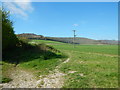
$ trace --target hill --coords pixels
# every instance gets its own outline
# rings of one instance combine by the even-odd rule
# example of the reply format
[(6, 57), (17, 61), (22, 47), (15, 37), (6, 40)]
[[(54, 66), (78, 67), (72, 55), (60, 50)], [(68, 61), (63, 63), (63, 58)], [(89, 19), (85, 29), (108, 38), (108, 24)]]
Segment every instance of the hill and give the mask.
[[(17, 34), (18, 37), (24, 37), (30, 39), (34, 39), (47, 40), (55, 41), (67, 43), (71, 43), (72, 45), (73, 41), (73, 37), (45, 37), (42, 35), (38, 35), (31, 33), (24, 33), (22, 34)], [(76, 37), (74, 43), (77, 44), (111, 44), (115, 45), (113, 44), (117, 45), (118, 43), (118, 41), (114, 40), (97, 40), (86, 38), (80, 37)]]
[(33, 33), (24, 33), (20, 34), (17, 34), (17, 37), (24, 37), (30, 39), (44, 39), (44, 36), (42, 35), (37, 35)]

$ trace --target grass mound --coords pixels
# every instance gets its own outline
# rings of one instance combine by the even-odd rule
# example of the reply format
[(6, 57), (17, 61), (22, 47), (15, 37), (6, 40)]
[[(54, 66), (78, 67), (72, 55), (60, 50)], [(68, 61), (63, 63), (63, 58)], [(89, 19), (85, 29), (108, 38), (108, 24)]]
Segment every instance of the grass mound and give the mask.
[(62, 55), (62, 53), (51, 46), (50, 46), (43, 44), (37, 44), (33, 45), (26, 43), (23, 42), (20, 46), (19, 44), (19, 47), (15, 48), (12, 48), (3, 53), (3, 61), (10, 62), (8, 63), (18, 64), (22, 62), (24, 62), (31, 61), (31, 60), (40, 58), (44, 60), (46, 60), (54, 58), (59, 58), (66, 57)]

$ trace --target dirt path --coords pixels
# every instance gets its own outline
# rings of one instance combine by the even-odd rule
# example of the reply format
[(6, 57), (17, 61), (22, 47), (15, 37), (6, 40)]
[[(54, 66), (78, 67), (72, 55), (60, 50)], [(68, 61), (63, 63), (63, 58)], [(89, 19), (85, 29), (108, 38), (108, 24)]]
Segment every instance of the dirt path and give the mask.
[[(41, 79), (36, 82), (40, 83), (38, 85), (38, 87), (45, 88), (61, 88), (64, 84), (64, 77), (66, 74), (60, 72), (59, 69), (62, 65), (62, 64), (66, 63), (70, 60), (68, 57), (68, 59), (58, 66), (56, 68), (54, 71), (50, 72), (50, 74)], [(40, 77), (42, 77), (41, 75)]]
[(36, 84), (37, 81), (32, 74), (32, 73), (22, 70), (18, 69), (20, 68), (15, 68), (15, 69), (10, 76), (12, 80), (11, 82), (3, 84), (2, 85), (3, 88), (35, 88), (37, 83)]
[(15, 68), (15, 69), (10, 76), (13, 80), (12, 81), (8, 83), (0, 84), (0, 87), (5, 88), (61, 88), (63, 86), (64, 82), (64, 78), (65, 74), (60, 72), (59, 69), (60, 68), (62, 64), (67, 63), (69, 61), (69, 57), (68, 59), (55, 68), (55, 70), (50, 72), (50, 74), (43, 77), (41, 76), (40, 75), (41, 79), (37, 80), (35, 78), (32, 73), (31, 73), (27, 71), (22, 70), (18, 68)]

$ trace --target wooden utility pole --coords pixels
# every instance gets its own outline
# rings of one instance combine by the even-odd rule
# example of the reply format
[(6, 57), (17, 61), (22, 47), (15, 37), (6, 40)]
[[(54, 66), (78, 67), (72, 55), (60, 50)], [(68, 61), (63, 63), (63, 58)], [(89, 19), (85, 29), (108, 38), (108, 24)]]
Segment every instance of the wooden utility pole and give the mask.
[(75, 49), (75, 41), (76, 33), (75, 35), (76, 30), (73, 30), (74, 35), (73, 40), (73, 46)]

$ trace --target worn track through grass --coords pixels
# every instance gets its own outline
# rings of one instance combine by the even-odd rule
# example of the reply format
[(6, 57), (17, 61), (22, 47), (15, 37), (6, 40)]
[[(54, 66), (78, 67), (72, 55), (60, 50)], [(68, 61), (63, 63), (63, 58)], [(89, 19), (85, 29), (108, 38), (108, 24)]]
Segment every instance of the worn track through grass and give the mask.
[(60, 72), (59, 69), (63, 63), (67, 63), (69, 60), (69, 58), (55, 68), (55, 70), (51, 71), (50, 70), (50, 74), (45, 76), (42, 78), (38, 80), (36, 80), (33, 74), (27, 71), (22, 70), (17, 67), (15, 67), (15, 69), (10, 76), (13, 80), (11, 82), (2, 84), (0, 86), (3, 88), (61, 88), (63, 86), (64, 82), (64, 78), (65, 74)]
[[(59, 69), (62, 65), (62, 64), (67, 63), (70, 59), (69, 58), (66, 60), (58, 66), (56, 67), (54, 71), (50, 72), (50, 74), (41, 79), (36, 82), (40, 83), (38, 85), (38, 87), (45, 88), (62, 88), (62, 87), (64, 84), (64, 77), (66, 74), (60, 72)], [(41, 75), (40, 77), (42, 77)]]

